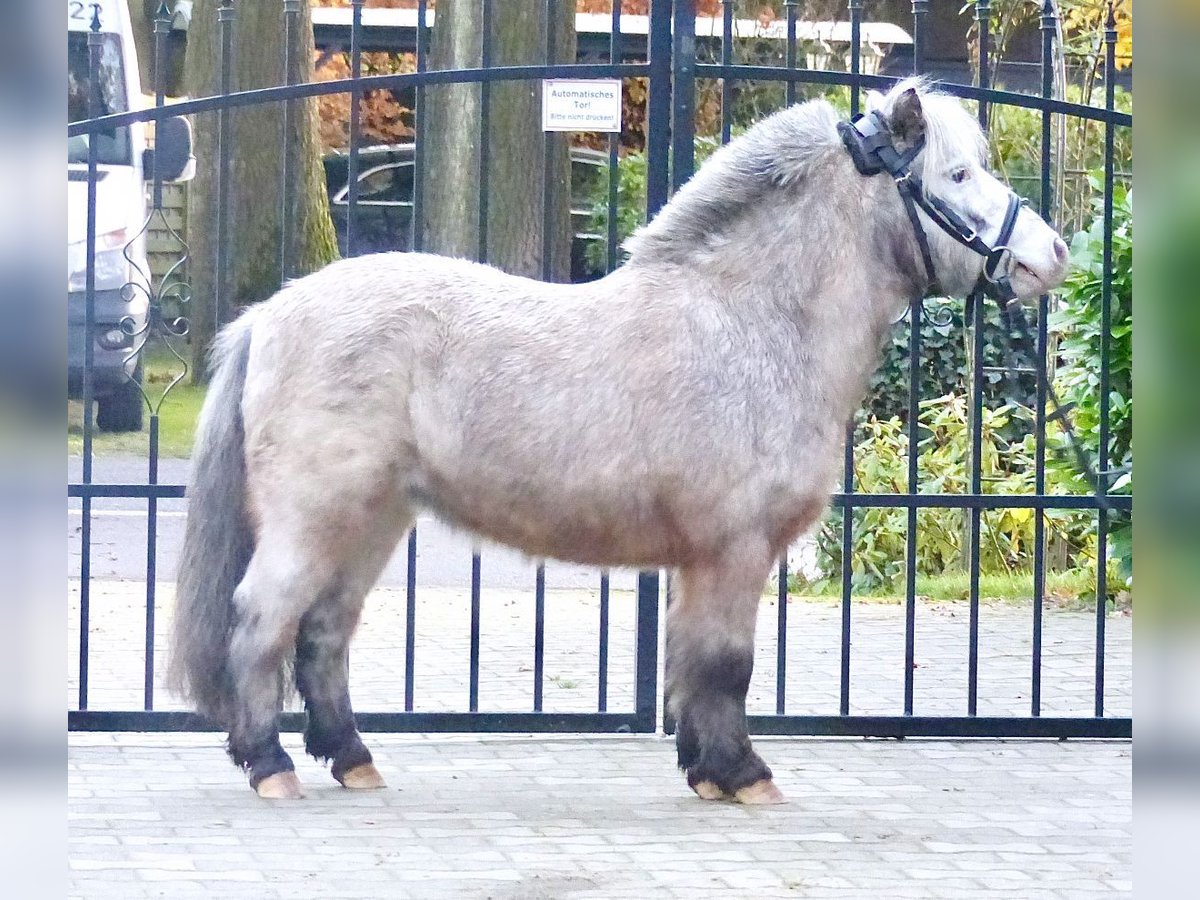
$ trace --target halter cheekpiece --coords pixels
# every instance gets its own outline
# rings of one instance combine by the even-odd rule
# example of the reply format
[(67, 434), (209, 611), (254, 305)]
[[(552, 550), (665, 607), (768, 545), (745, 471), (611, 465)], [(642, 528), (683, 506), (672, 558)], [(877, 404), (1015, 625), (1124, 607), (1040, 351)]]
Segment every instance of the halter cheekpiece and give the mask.
[(928, 279), (927, 296), (937, 294), (937, 278), (928, 239), (917, 212), (917, 206), (940, 228), (961, 244), (983, 257), (986, 261), (974, 292), (983, 292), (1006, 305), (1017, 298), (1011, 283), (1013, 256), (1008, 246), (1023, 200), (1010, 191), (1006, 214), (995, 246), (990, 246), (980, 238), (976, 230), (972, 228), (940, 198), (926, 194), (920, 181), (911, 171), (910, 165), (926, 145), (923, 137), (902, 154), (896, 148), (887, 121), (879, 111), (837, 123), (837, 130), (858, 171), (867, 177), (887, 173), (895, 181), (916, 236)]

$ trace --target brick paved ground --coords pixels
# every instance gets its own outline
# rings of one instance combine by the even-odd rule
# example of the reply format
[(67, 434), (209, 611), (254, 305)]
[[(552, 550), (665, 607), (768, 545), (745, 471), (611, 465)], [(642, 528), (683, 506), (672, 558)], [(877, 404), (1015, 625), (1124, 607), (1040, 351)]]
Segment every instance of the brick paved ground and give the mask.
[(1067, 898), (1132, 895), (1130, 749), (1126, 743), (875, 741), (760, 739), (759, 745), (791, 800), (787, 806), (751, 809), (696, 800), (673, 769), (672, 747), (664, 737), (547, 737), (369, 736), (389, 790), (364, 794), (343, 792), (314, 761), (301, 757), (295, 735), (284, 736), (310, 792), (306, 801), (273, 804), (258, 800), (224, 758), (216, 735), (74, 735), (69, 738), (69, 824), (70, 896), (136, 900), (145, 897), (481, 898), (535, 900), (638, 897)]
[[(125, 898), (190, 896), (491, 898), (684, 897), (1093, 897), (1131, 893), (1130, 746), (1124, 743), (759, 740), (791, 802), (786, 808), (752, 809), (702, 803), (691, 796), (673, 766), (673, 747), (662, 737), (544, 737), (368, 736), (391, 789), (366, 795), (345, 793), (285, 735), (311, 796), (299, 805), (270, 805), (258, 800), (225, 758), (216, 735), (72, 735), (70, 739), (70, 859), (73, 896)], [(91, 708), (140, 709), (144, 634), (144, 585), (95, 581), (91, 597)], [(596, 709), (597, 593), (551, 590), (547, 599), (545, 709), (552, 711)], [(469, 600), (463, 591), (422, 589), (417, 609), (417, 709), (465, 709)], [(532, 685), (532, 601), (530, 593), (484, 590), (481, 709), (529, 710)], [(840, 612), (836, 605), (797, 601), (788, 604), (788, 712), (834, 712), (837, 708)], [(959, 715), (966, 710), (966, 605), (920, 603), (917, 616), (916, 712)], [(903, 609), (860, 602), (853, 607), (853, 712), (899, 713), (903, 682)], [(981, 615), (980, 714), (1027, 713), (1031, 637), (1029, 608), (986, 604)], [(354, 694), (359, 710), (399, 709), (403, 690), (404, 594), (381, 589), (372, 596), (353, 655)], [(1044, 713), (1090, 715), (1095, 622), (1091, 613), (1046, 610)], [(633, 596), (616, 590), (612, 598), (609, 710), (632, 708)], [(1131, 619), (1108, 617), (1106, 708), (1127, 715), (1131, 706)], [(774, 711), (776, 605), (763, 601), (751, 710)], [(163, 672), (173, 586), (163, 584), (156, 619), (158, 673)], [(78, 633), (71, 632), (70, 705), (75, 706)], [(156, 707), (179, 707), (157, 680)], [(78, 623), (78, 583), (69, 588), (72, 626)]]

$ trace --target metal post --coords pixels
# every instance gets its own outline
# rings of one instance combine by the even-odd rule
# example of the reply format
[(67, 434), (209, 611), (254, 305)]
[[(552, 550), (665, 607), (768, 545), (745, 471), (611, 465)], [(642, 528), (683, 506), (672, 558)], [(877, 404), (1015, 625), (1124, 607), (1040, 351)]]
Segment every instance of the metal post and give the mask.
[[(1035, 492), (1039, 496), (1045, 493), (1046, 433), (1046, 403), (1048, 391), (1048, 333), (1049, 297), (1043, 294), (1038, 301), (1038, 319), (1036, 337)], [(1034, 523), (1033, 602), (1033, 680), (1031, 695), (1032, 715), (1040, 715), (1041, 695), (1041, 664), (1044, 596), (1045, 592), (1045, 510), (1036, 510)], [(1042, 49), (1041, 72), (1042, 76), (1041, 93), (1047, 100), (1052, 96), (1053, 80), (1053, 47), (1057, 26), (1053, 0), (1045, 0), (1041, 18)], [(1049, 112), (1042, 112), (1040, 214), (1049, 221), (1051, 213), (1051, 120)]]
[(659, 616), (659, 573), (655, 571), (643, 571), (638, 574), (635, 679), (635, 712), (640, 732), (654, 732), (657, 727), (657, 699)]
[[(95, 259), (96, 249), (98, 162), (98, 141), (93, 138), (88, 143), (87, 206), (85, 279), (84, 367), (82, 389), (83, 417), (82, 480), (85, 485), (92, 483), (93, 441), (95, 296)], [(88, 695), (90, 612), (91, 496), (85, 494), (81, 499), (80, 621), (78, 706), (80, 710), (87, 710)], [(88, 36), (89, 72), (88, 116), (94, 120), (101, 114), (100, 64), (104, 39), (101, 33), (100, 8), (99, 3), (94, 8)]]
[(728, 143), (731, 136), (733, 96), (733, 81), (729, 70), (733, 63), (734, 15), (734, 0), (722, 0), (723, 6), (722, 41), (721, 45), (722, 81), (721, 89), (722, 93), (721, 110), (722, 121), (721, 128), (721, 138), (722, 144)]
[[(425, 84), (418, 82), (415, 92), (415, 118), (412, 235), (412, 247), (414, 251), (422, 251), (424, 244), (423, 226), (424, 204), (424, 152), (425, 134), (424, 127), (426, 107), (425, 94)], [(419, 75), (426, 71), (427, 63), (426, 41), (427, 37), (427, 0), (419, 0), (417, 11), (416, 57), (416, 70)]]
[[(1103, 236), (1103, 253), (1101, 295), (1101, 340), (1100, 409), (1097, 488), (1100, 496), (1107, 496), (1112, 462), (1110, 455), (1111, 377), (1110, 373), (1112, 297), (1115, 130), (1111, 115), (1115, 107), (1115, 89), (1117, 26), (1114, 6), (1110, 1), (1105, 26), (1105, 120)], [(1102, 503), (1098, 511), (1096, 641), (1094, 715), (1100, 718), (1104, 713), (1105, 635), (1107, 600), (1108, 510)]]
[[(990, 5), (990, 0), (977, 0), (975, 9), (979, 50), (977, 82), (981, 90), (987, 91), (991, 89), (990, 68), (990, 18), (991, 14)], [(978, 107), (978, 117), (981, 128), (987, 133), (989, 127), (989, 101), (985, 98), (981, 98)]]
[(671, 0), (651, 0), (648, 46), (650, 67), (646, 141), (647, 167), (647, 220), (651, 220), (667, 201), (670, 187), (669, 170), (671, 98)]
[(360, 192), (359, 179), (359, 158), (361, 138), (361, 104), (362, 96), (360, 81), (362, 76), (361, 19), (364, 0), (351, 0), (352, 13), (351, 28), (351, 89), (349, 135), (347, 210), (346, 239), (346, 256), (355, 256), (357, 249), (357, 206)]
[[(283, 103), (282, 118), (282, 137), (284, 150), (281, 183), (280, 269), (281, 281), (285, 281), (292, 276), (295, 220), (295, 201), (292, 190), (296, 165), (294, 142), (292, 138), (292, 124), (296, 116), (296, 101), (289, 100)], [(283, 0), (284, 24), (284, 49), (283, 60), (285, 85), (296, 84), (295, 48), (299, 18), (301, 13), (301, 0)]]
[[(227, 305), (226, 296), (229, 286), (229, 265), (228, 254), (229, 232), (229, 197), (231, 177), (230, 167), (232, 146), (230, 113), (228, 107), (222, 103), (217, 112), (218, 123), (216, 187), (217, 201), (215, 234), (216, 238), (216, 281), (214, 293), (214, 333), (221, 327), (223, 312)], [(233, 0), (222, 0), (218, 11), (220, 86), (221, 95), (226, 96), (231, 93), (232, 37), (235, 15)]]
[[(620, 134), (610, 133), (608, 137), (608, 161), (607, 166), (608, 182), (606, 244), (606, 274), (616, 269), (619, 234), (618, 229), (619, 175), (619, 156)], [(621, 2), (613, 2), (612, 7), (610, 30), (609, 63), (613, 65), (620, 64)], [(606, 623), (607, 607), (607, 574), (602, 582), (602, 618)], [(602, 632), (602, 658), (606, 664), (607, 636)], [(601, 691), (601, 711), (603, 711), (606, 688), (602, 672)]]
[(674, 0), (672, 71), (672, 144), (671, 177), (673, 190), (677, 189), (693, 175), (694, 167), (695, 48), (695, 0)]
[(914, 74), (923, 74), (925, 67), (926, 43), (926, 30), (928, 10), (928, 0), (912, 0), (912, 12), (914, 23), (913, 53), (914, 57)]
[[(842, 557), (841, 574), (842, 590), (839, 711), (841, 715), (849, 715), (853, 576), (852, 562), (853, 546), (853, 494), (855, 489), (854, 448), (855, 427), (853, 417), (846, 427), (844, 450), (842, 488), (845, 501), (842, 511)], [(848, 6), (851, 22), (851, 114), (856, 115), (860, 112), (861, 98), (861, 28), (862, 0), (849, 0)]]
[[(790, 76), (795, 71), (797, 59), (796, 46), (797, 7), (800, 0), (784, 0), (786, 11), (786, 33), (785, 66)], [(785, 88), (785, 102), (789, 107), (796, 102), (796, 82), (794, 78), (788, 77)]]
[[(152, 495), (147, 500), (146, 602), (144, 632), (144, 667), (143, 708), (148, 711), (153, 709), (154, 693), (154, 669), (157, 557), (157, 498)], [(163, 1), (157, 9), (154, 24), (155, 107), (159, 109), (165, 107), (166, 57), (167, 41), (172, 15)], [(148, 485), (158, 485), (159, 439), (159, 415), (156, 407), (151, 410), (149, 425), (148, 464)], [(156, 142), (156, 151), (153, 156), (152, 187), (152, 211), (162, 212), (162, 179)], [(154, 285), (150, 285), (150, 320), (147, 326), (151, 338), (158, 320), (160, 298), (155, 294)]]
[[(490, 182), (490, 119), (491, 81), (486, 78), (480, 83), (480, 126), (478, 190), (477, 261), (486, 263), (488, 259), (488, 243)], [(492, 66), (492, 35), (493, 15), (492, 0), (482, 0), (481, 68), (486, 70)]]

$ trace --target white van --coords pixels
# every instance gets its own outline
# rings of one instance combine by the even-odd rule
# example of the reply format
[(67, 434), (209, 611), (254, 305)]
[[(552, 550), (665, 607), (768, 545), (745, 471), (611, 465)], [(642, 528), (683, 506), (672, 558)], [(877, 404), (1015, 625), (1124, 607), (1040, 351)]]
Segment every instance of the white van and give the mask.
[[(68, 345), (68, 396), (81, 397), (85, 354), (85, 297), (89, 142), (97, 141), (94, 363), (94, 395), (97, 401), (96, 422), (100, 429), (122, 431), (141, 429), (144, 405), (138, 386), (143, 374), (140, 360), (131, 357), (135, 333), (145, 325), (148, 309), (149, 268), (146, 256), (144, 227), (150, 209), (146, 179), (152, 176), (152, 153), (156, 153), (164, 181), (186, 180), (194, 170), (190, 126), (181, 116), (163, 120), (156, 130), (156, 150), (147, 151), (145, 127), (140, 123), (95, 134), (69, 138), (67, 179)], [(134, 110), (141, 105), (139, 70), (126, 0), (68, 0), (68, 121), (89, 119), (89, 36), (94, 16), (98, 16), (102, 41), (100, 57), (100, 115)]]

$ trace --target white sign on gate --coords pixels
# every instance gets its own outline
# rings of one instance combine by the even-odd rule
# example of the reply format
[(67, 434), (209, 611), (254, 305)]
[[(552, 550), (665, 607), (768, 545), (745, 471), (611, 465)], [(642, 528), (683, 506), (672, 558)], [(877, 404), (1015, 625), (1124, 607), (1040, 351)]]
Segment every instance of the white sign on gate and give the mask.
[(622, 85), (620, 80), (547, 79), (543, 81), (542, 106), (543, 131), (575, 131), (620, 132), (622, 115)]

